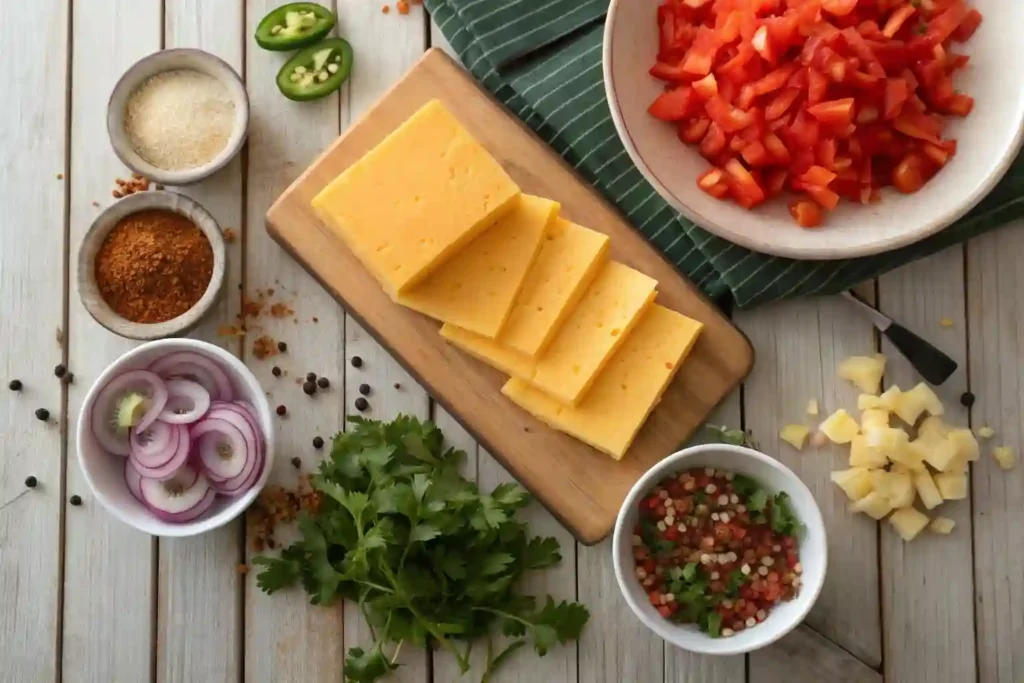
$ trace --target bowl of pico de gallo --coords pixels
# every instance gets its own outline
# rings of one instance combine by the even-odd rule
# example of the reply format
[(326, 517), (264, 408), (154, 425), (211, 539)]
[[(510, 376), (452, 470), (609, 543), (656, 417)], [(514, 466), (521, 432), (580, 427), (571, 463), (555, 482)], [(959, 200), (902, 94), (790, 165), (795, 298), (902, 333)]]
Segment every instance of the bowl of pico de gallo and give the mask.
[(821, 592), (827, 567), (827, 540), (821, 513), (808, 487), (788, 468), (767, 455), (745, 447), (717, 443), (691, 447), (671, 455), (647, 472), (630, 491), (619, 512), (613, 535), (613, 561), (617, 582), (630, 608), (645, 626), (673, 645), (692, 652), (717, 655), (732, 655), (754, 651), (779, 639), (803, 621)]
[(1024, 138), (1024, 82), (1008, 64), (1021, 62), (1019, 35), (1009, 27), (1024, 26), (1024, 3), (985, 0), (612, 0), (605, 26), (603, 60), (605, 88), (614, 124), (632, 161), (661, 196), (686, 217), (720, 237), (757, 251), (798, 259), (840, 259), (874, 254), (910, 244), (940, 231), (962, 217), (993, 189), (1017, 156)]

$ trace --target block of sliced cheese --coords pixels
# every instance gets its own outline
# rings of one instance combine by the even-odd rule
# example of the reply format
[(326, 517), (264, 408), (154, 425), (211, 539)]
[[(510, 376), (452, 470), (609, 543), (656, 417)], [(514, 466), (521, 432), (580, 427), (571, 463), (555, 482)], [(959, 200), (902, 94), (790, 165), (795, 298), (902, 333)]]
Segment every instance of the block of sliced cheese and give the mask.
[(398, 294), (397, 302), (431, 317), (490, 338), (497, 335), (507, 320), (515, 300), (523, 285), (529, 268), (537, 256), (547, 229), (560, 208), (557, 202), (524, 194), (519, 204), (416, 286)]
[(605, 264), (546, 350), (538, 359), (531, 383), (548, 394), (569, 405), (575, 405), (582, 399), (591, 384), (655, 298), (657, 282), (648, 276), (620, 263), (612, 261)]
[(703, 326), (698, 322), (656, 304), (650, 307), (595, 381), (579, 405), (572, 407), (562, 403), (518, 378), (512, 378), (502, 387), (502, 393), (523, 408), (551, 426), (565, 432), (618, 459), (622, 458), (653, 408), (694, 345)]
[(415, 285), (520, 202), (520, 190), (503, 169), (440, 102), (432, 101), (423, 106), (384, 140), (335, 179), (312, 200), (312, 206), (319, 217), (339, 235), (393, 297)]
[(459, 348), (494, 368), (504, 373), (527, 380), (532, 377), (537, 363), (534, 358), (505, 345), (499, 341), (491, 339), (450, 324), (446, 324), (441, 327), (440, 334), (447, 340)]

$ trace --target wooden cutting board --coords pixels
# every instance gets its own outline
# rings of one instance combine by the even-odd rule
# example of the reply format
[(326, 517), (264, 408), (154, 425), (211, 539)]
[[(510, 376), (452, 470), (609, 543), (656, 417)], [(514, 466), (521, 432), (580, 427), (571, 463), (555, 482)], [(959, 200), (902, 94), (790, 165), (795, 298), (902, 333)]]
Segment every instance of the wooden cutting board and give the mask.
[[(746, 375), (754, 361), (750, 343), (712, 304), (554, 152), (482, 89), (442, 51), (431, 50), (357, 123), (352, 126), (279, 197), (267, 213), (268, 230), (446, 409), (584, 544), (597, 543), (611, 532), (620, 504), (637, 479), (653, 464), (678, 449), (706, 419), (711, 411)], [(506, 169), (523, 191), (560, 201), (565, 218), (610, 235), (612, 257), (658, 280), (657, 302), (703, 322), (706, 327), (690, 356), (622, 461), (617, 461), (572, 438), (551, 429), (511, 403), (499, 391), (507, 377), (449, 345), (438, 335), (439, 323), (393, 303), (352, 252), (310, 209), (310, 200), (328, 183), (383, 139), (427, 101), (439, 98)]]

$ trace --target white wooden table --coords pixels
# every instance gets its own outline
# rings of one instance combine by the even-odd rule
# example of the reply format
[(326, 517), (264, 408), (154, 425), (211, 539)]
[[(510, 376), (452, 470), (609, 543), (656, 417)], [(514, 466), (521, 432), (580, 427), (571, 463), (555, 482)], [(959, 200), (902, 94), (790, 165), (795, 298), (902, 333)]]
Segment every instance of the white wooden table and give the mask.
[[(364, 380), (374, 385), (373, 416), (387, 419), (400, 411), (437, 419), (451, 439), (473, 454), (477, 479), (487, 487), (508, 477), (264, 232), (263, 214), (275, 196), (438, 37), (417, 5), (409, 16), (381, 13), (381, 0), (338, 0), (339, 26), (357, 54), (354, 75), (341, 93), (316, 103), (297, 104), (284, 99), (273, 84), (282, 56), (257, 49), (251, 38), (256, 23), (279, 0), (89, 0), (34, 0), (20, 5), (0, 40), (0, 212), (0, 377), (26, 383), (20, 396), (0, 387), (0, 497), (0, 573), (0, 682), (70, 681), (132, 683), (144, 681), (233, 682), (340, 681), (345, 649), (368, 640), (368, 632), (351, 607), (310, 607), (298, 591), (268, 597), (235, 568), (250, 557), (241, 522), (199, 538), (155, 541), (114, 520), (91, 498), (75, 459), (77, 415), (87, 389), (106, 365), (133, 345), (96, 325), (66, 283), (75, 281), (75, 251), (95, 214), (110, 202), (114, 178), (128, 176), (109, 146), (104, 124), (106, 99), (116, 79), (134, 60), (163, 47), (195, 46), (220, 55), (246, 77), (253, 107), (249, 149), (214, 178), (186, 190), (241, 236), (231, 245), (228, 292), (274, 287), (287, 293), (303, 324), (264, 318), (265, 332), (290, 344), (282, 365), (294, 373), (314, 370), (335, 380), (312, 409), (299, 409), (297, 387), (273, 388), (296, 409), (279, 424), (276, 481), (293, 483), (292, 455), (314, 464), (311, 437), (335, 433)], [(928, 537), (906, 546), (887, 527), (846, 514), (844, 496), (828, 483), (828, 472), (843, 463), (838, 451), (793, 454), (774, 438), (780, 424), (802, 420), (807, 399), (818, 398), (824, 412), (852, 404), (856, 391), (835, 379), (834, 367), (844, 356), (878, 350), (878, 339), (868, 324), (838, 300), (788, 302), (735, 316), (757, 349), (757, 364), (746, 386), (719, 411), (716, 421), (750, 427), (766, 449), (794, 467), (814, 491), (829, 525), (831, 558), (827, 584), (805, 628), (751, 657), (708, 659), (666, 647), (633, 619), (615, 588), (608, 545), (581, 547), (542, 509), (529, 513), (536, 532), (559, 537), (566, 560), (532, 587), (589, 604), (593, 617), (578, 647), (559, 648), (542, 660), (522, 652), (498, 679), (535, 683), (777, 682), (1022, 683), (1024, 677), (1024, 467), (1005, 475), (987, 455), (972, 468), (973, 498), (949, 508), (958, 525), (950, 538)], [(952, 422), (992, 425), (999, 441), (1021, 452), (1024, 393), (1023, 224), (988, 235), (868, 283), (884, 310), (930, 338), (960, 361), (961, 370), (944, 390), (951, 404), (968, 386), (978, 397), (973, 410), (953, 408)], [(419, 683), (457, 681), (457, 669), (444, 655), (407, 651), (395, 680)], [(228, 345), (272, 388), (271, 363), (253, 359), (250, 345), (216, 336), (215, 329), (238, 313), (241, 297), (232, 295), (196, 336)], [(893, 357), (889, 381), (916, 382), (903, 360)], [(77, 381), (65, 388), (52, 374), (61, 361), (72, 369)], [(60, 422), (44, 426), (31, 413), (45, 406)], [(30, 474), (41, 486), (19, 497)], [(353, 371), (347, 361), (359, 354), (364, 370)], [(68, 505), (71, 494), (83, 496), (83, 506)]]

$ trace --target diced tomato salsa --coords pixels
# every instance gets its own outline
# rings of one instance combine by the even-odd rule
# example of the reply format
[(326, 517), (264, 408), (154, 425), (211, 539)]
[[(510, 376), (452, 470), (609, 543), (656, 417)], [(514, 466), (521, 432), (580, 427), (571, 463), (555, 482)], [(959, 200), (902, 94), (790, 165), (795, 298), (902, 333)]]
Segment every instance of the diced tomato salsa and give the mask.
[(710, 468), (687, 470), (664, 479), (639, 503), (639, 520), (632, 539), (635, 574), (661, 616), (676, 623), (694, 623), (712, 637), (727, 637), (763, 622), (778, 603), (794, 599), (800, 588), (802, 567), (799, 560), (797, 535), (802, 527), (789, 508), (787, 494), (768, 495), (754, 479), (720, 470)]
[(982, 15), (963, 0), (665, 0), (658, 8), (659, 52), (650, 74), (666, 82), (666, 89), (648, 108), (652, 116), (677, 126), (680, 140), (697, 148), (719, 173), (702, 173), (697, 185), (715, 198), (732, 200), (749, 209), (788, 190), (795, 195), (789, 210), (798, 224), (809, 229), (824, 223), (824, 210), (834, 210), (841, 198), (860, 203), (878, 202), (881, 187), (893, 186), (902, 193), (916, 192), (954, 156), (957, 142), (943, 137), (946, 116), (967, 117), (975, 101), (954, 89), (953, 76), (969, 59), (955, 50), (955, 43), (969, 40), (981, 24)]

